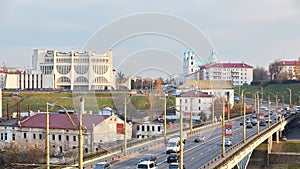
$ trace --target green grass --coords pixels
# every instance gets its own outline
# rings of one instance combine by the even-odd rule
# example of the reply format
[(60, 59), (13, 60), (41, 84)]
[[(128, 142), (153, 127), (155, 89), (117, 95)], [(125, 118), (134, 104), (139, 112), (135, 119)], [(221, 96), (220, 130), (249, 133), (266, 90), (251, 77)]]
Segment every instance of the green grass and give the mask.
[(284, 152), (289, 152), (300, 153), (300, 143), (298, 142), (293, 142), (287, 141), (289, 142), (285, 142), (283, 145), (282, 150)]

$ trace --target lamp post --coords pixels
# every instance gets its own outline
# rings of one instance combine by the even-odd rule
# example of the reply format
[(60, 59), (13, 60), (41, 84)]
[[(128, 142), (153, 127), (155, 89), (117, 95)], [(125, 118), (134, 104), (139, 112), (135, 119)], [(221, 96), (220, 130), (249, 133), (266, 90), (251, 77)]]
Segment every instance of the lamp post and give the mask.
[(260, 123), (259, 117), (260, 111), (259, 113), (260, 108), (259, 101), (259, 96), (258, 92), (256, 92), (257, 100), (256, 98), (257, 102), (257, 133), (258, 135), (260, 131), (259, 127)]
[[(127, 150), (127, 137), (126, 139), (127, 133), (127, 126), (126, 128), (127, 120), (127, 116), (126, 118), (127, 114), (127, 100), (125, 95), (124, 106), (124, 122), (123, 126), (124, 130), (124, 156), (126, 156)], [(130, 99), (129, 100), (130, 102)]]
[(213, 125), (215, 120), (214, 113), (214, 108), (215, 110), (214, 105), (214, 95), (212, 98), (212, 123)]
[(289, 91), (289, 103), (291, 107), (292, 104), (291, 91), (291, 89), (289, 88), (286, 89)]
[(182, 138), (183, 134), (182, 115), (183, 111), (182, 113), (182, 101), (180, 98), (180, 169), (183, 169), (183, 143)]
[(225, 111), (224, 113), (225, 106), (224, 101), (223, 99), (222, 106), (222, 157), (225, 157), (226, 156), (225, 145)]
[(244, 123), (243, 128), (243, 141), (245, 144), (246, 140), (246, 101), (245, 97), (244, 90), (242, 92), (243, 106), (243, 125)]
[[(47, 112), (48, 112), (48, 105), (52, 106), (52, 107), (56, 106), (62, 108), (65, 112), (66, 116), (67, 114), (68, 119), (71, 123), (74, 128), (78, 128), (79, 132), (78, 139), (78, 167), (79, 169), (83, 169), (83, 145), (82, 122), (82, 116), (84, 109), (84, 100), (82, 96), (80, 99), (80, 104), (79, 121), (79, 125), (76, 125), (69, 114), (65, 107), (61, 105), (57, 104), (53, 104), (47, 103)], [(46, 135), (48, 129), (48, 136), (49, 134), (49, 120), (48, 113), (47, 113), (46, 118)], [(48, 146), (45, 147), (47, 147), (49, 146), (49, 137), (46, 144), (47, 145), (48, 143)], [(49, 166), (50, 168), (50, 165), (46, 165)], [(48, 158), (47, 156), (46, 159)], [(48, 126), (47, 124), (48, 122)], [(47, 152), (46, 153), (47, 155)]]
[(268, 127), (270, 127), (270, 95), (268, 95)]
[(46, 152), (46, 169), (50, 169), (50, 150), (49, 135), (49, 116), (48, 107), (49, 103), (46, 103), (46, 131), (45, 136)]
[[(278, 96), (276, 92), (275, 96), (276, 102), (275, 100), (276, 106), (276, 124), (278, 121)], [(279, 143), (279, 133), (280, 132), (276, 131), (276, 143)], [(274, 97), (274, 94), (270, 92), (270, 95), (271, 93)]]
[(167, 97), (166, 93), (164, 98), (159, 98), (164, 100), (164, 142), (166, 142), (166, 135), (167, 131), (166, 124), (167, 126), (166, 121), (166, 112), (167, 106), (167, 102), (166, 95)]

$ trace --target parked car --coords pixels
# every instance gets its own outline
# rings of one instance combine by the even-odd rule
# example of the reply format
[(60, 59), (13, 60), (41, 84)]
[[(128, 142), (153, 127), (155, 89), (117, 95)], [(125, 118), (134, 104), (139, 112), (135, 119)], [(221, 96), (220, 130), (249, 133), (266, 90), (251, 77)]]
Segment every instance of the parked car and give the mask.
[(155, 155), (151, 154), (146, 154), (143, 156), (144, 157), (140, 159), (139, 162), (139, 163), (145, 161), (153, 161), (155, 164), (157, 160), (157, 157)]
[(195, 143), (200, 142), (204, 142), (205, 140), (205, 136), (199, 135), (195, 137), (194, 140)]
[(136, 169), (157, 169), (157, 168), (156, 164), (152, 161), (145, 161), (138, 163), (136, 167)]
[(180, 159), (180, 155), (175, 153), (171, 153), (168, 157), (167, 159), (167, 163), (177, 162), (178, 163)]
[(230, 138), (226, 137), (225, 140), (225, 146), (231, 146), (232, 144), (232, 140)]
[(94, 167), (93, 169), (111, 169), (111, 165), (107, 162), (99, 162), (101, 163), (97, 163)]
[[(169, 169), (179, 169), (180, 168), (180, 164), (178, 163), (172, 163), (169, 165)], [(184, 163), (183, 165), (183, 169), (185, 169)]]

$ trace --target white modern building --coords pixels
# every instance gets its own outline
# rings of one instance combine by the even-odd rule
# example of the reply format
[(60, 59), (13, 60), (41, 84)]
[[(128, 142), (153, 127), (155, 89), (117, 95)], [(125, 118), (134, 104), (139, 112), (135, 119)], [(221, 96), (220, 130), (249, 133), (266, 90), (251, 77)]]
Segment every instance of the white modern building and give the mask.
[(59, 52), (56, 50), (34, 49), (32, 57), (32, 69), (27, 70), (23, 73), (19, 75), (15, 75), (12, 77), (8, 77), (6, 81), (7, 85), (6, 86), (7, 89), (28, 89), (32, 90), (39, 89), (51, 89), (74, 90), (109, 90), (114, 88), (114, 72), (112, 66), (112, 51), (110, 50), (103, 54), (99, 54), (91, 50), (82, 52), (76, 52), (72, 50), (68, 52)]

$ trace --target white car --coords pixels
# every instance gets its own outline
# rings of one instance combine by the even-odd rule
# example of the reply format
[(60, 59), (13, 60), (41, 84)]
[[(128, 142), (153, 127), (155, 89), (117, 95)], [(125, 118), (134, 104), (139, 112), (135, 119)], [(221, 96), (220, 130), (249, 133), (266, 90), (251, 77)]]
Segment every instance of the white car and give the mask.
[(156, 164), (152, 161), (145, 161), (138, 163), (136, 167), (136, 169), (157, 169), (157, 168)]

